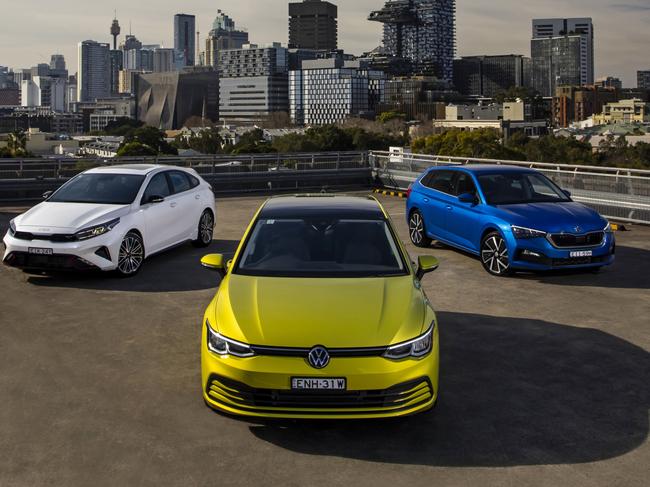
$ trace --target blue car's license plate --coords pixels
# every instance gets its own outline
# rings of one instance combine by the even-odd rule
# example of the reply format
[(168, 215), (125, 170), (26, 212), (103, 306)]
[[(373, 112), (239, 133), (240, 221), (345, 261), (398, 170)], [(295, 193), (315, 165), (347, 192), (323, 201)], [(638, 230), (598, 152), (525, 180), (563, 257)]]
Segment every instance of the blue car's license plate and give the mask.
[(291, 385), (292, 390), (346, 390), (347, 386), (347, 382), (345, 378), (292, 378)]
[(593, 255), (593, 251), (574, 251), (570, 252), (570, 257), (573, 258), (577, 258), (592, 257)]

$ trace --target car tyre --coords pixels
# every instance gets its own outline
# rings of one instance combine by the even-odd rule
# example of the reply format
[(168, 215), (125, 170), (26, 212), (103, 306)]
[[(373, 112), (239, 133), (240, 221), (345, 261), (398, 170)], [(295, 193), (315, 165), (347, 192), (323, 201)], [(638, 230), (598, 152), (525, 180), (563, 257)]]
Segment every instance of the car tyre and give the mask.
[(214, 218), (210, 210), (205, 210), (202, 214), (199, 220), (198, 226), (197, 239), (192, 242), (195, 247), (202, 248), (208, 247), (212, 243), (213, 239), (214, 225)]
[(116, 271), (119, 277), (128, 278), (135, 276), (140, 270), (144, 261), (145, 255), (142, 237), (136, 231), (130, 231), (125, 236), (120, 245), (118, 256), (118, 265)]
[(427, 236), (425, 223), (421, 213), (417, 210), (414, 210), (409, 217), (409, 236), (411, 241), (416, 247), (425, 248), (429, 247), (433, 241)]
[(505, 241), (499, 232), (491, 232), (484, 237), (481, 244), (481, 249), (480, 256), (481, 262), (485, 270), (492, 275), (500, 277), (504, 277), (512, 274), (512, 270), (510, 266), (510, 258), (508, 249)]

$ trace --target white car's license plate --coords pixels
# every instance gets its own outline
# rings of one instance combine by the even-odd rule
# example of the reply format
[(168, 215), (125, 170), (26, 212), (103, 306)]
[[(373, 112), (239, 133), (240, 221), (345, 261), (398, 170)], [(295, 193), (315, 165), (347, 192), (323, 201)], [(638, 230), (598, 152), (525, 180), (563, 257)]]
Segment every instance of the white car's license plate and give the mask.
[(28, 248), (28, 252), (29, 254), (38, 255), (53, 255), (53, 249), (47, 248)]
[(345, 378), (292, 378), (291, 385), (292, 390), (346, 390), (347, 386), (347, 382)]
[(592, 257), (593, 255), (593, 251), (574, 251), (570, 252), (570, 258), (575, 258)]

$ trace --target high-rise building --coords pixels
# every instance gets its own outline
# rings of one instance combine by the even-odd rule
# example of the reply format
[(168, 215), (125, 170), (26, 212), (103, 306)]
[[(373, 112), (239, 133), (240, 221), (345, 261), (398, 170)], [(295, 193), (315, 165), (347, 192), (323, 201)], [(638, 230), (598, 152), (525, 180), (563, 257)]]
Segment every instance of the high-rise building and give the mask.
[(49, 69), (49, 75), (53, 77), (67, 79), (68, 75), (65, 58), (62, 54), (52, 54)]
[(562, 85), (594, 85), (594, 27), (591, 18), (575, 18), (559, 19), (533, 19), (532, 26), (531, 57), (532, 61), (533, 87), (544, 96), (554, 96), (556, 87)]
[(219, 52), (218, 65), (218, 71), (221, 78), (231, 77), (270, 76), (276, 74), (288, 73), (288, 52), (287, 48), (282, 47), (280, 43), (274, 43), (266, 45), (247, 44), (239, 49), (224, 50)]
[(289, 48), (324, 50), (332, 51), (338, 49), (338, 7), (332, 3), (320, 0), (304, 0), (300, 2), (289, 3)]
[(176, 69), (175, 58), (174, 54), (176, 50), (169, 48), (156, 48), (152, 50), (153, 54), (153, 63), (152, 67), (154, 73), (175, 71)]
[(66, 86), (67, 80), (60, 78), (34, 76), (31, 80), (22, 81), (22, 106), (27, 107), (46, 107), (55, 112), (62, 112), (66, 111)]
[(650, 69), (648, 70), (641, 70), (637, 71), (637, 88), (650, 90)]
[(218, 52), (230, 49), (240, 49), (243, 45), (248, 44), (249, 40), (248, 32), (237, 29), (234, 21), (219, 9), (217, 15), (213, 23), (213, 27), (206, 40), (205, 61), (206, 65), (216, 67), (218, 64)]
[(98, 98), (104, 98), (109, 96), (111, 91), (110, 81), (111, 77), (110, 48), (109, 44), (89, 40), (80, 42), (78, 46), (78, 69), (77, 90), (78, 94), (77, 99), (80, 102), (87, 102), (96, 100)]
[(288, 113), (289, 109), (288, 86), (288, 49), (283, 47), (278, 43), (266, 45), (245, 44), (241, 49), (221, 50), (218, 54), (218, 66), (220, 90), (220, 105), (219, 112), (221, 120), (236, 123), (251, 123), (264, 121), (274, 113), (281, 112)]
[(466, 98), (453, 90), (450, 83), (431, 77), (403, 77), (386, 80), (382, 99), (376, 113), (391, 112), (403, 113), (407, 120), (418, 120), (425, 121), (445, 118), (445, 106), (451, 102), (458, 102)]
[(568, 35), (556, 37), (533, 39), (531, 45), (532, 73), (532, 83), (535, 90), (545, 97), (553, 96), (557, 87), (564, 85), (584, 85), (580, 61), (583, 42), (580, 35)]
[(521, 55), (496, 55), (494, 56), (469, 56), (454, 60), (454, 84), (457, 90), (462, 94), (470, 96), (492, 97), (513, 87), (521, 87), (526, 85), (526, 58)]
[(369, 20), (384, 23), (383, 43), (385, 54), (389, 57), (407, 60), (410, 64), (410, 68), (415, 72), (434, 75), (446, 81), (453, 81), (453, 61), (455, 53), (455, 0), (394, 0), (387, 1), (383, 9), (370, 13)]
[(174, 48), (178, 54), (183, 56), (185, 66), (195, 66), (196, 44), (196, 20), (194, 15), (182, 14), (178, 14), (174, 16)]
[(119, 74), (122, 69), (124, 69), (124, 51), (120, 50), (110, 50), (110, 87), (111, 95), (119, 94)]
[(191, 71), (145, 74), (136, 76), (135, 83), (137, 119), (151, 126), (157, 127), (163, 130), (172, 130), (182, 128), (187, 120), (196, 117), (202, 118), (208, 121), (217, 121), (219, 105), (219, 78), (213, 70), (198, 70)]
[(301, 70), (290, 71), (289, 76), (290, 115), (293, 123), (300, 125), (324, 125), (338, 123), (350, 117), (374, 116), (372, 105), (380, 100), (386, 77), (383, 72), (367, 70), (359, 61), (346, 61), (339, 57), (309, 61), (304, 61)]

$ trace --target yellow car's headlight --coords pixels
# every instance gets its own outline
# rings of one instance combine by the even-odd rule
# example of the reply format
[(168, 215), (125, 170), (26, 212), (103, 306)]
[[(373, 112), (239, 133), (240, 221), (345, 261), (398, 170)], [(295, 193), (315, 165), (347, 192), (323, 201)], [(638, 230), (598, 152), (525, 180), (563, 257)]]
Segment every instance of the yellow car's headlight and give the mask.
[(435, 326), (435, 320), (426, 332), (422, 335), (412, 340), (388, 347), (384, 355), (385, 358), (393, 360), (399, 360), (411, 357), (415, 358), (419, 358), (424, 356), (431, 352), (433, 344), (433, 333)]
[(207, 345), (209, 350), (214, 353), (223, 356), (231, 355), (236, 357), (245, 358), (251, 357), (255, 355), (253, 351), (249, 345), (224, 337), (212, 328), (210, 322), (206, 318), (207, 338)]

